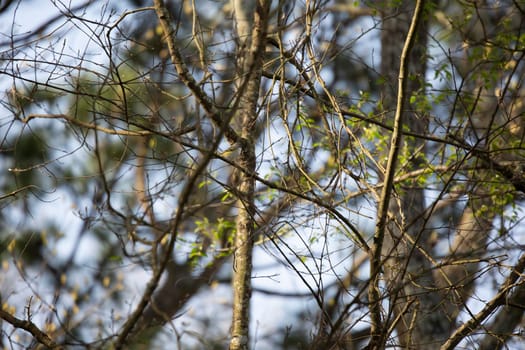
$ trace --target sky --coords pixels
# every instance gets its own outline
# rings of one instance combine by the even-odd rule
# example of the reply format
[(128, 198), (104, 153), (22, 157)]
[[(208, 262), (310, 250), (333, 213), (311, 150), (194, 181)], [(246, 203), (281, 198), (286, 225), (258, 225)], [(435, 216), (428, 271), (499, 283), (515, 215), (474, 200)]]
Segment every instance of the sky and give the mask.
[[(297, 303), (291, 303), (285, 299), (254, 292), (252, 302), (254, 349), (264, 349), (267, 344), (263, 339), (265, 334), (270, 334), (279, 327), (293, 322), (292, 315), (302, 309), (305, 303), (314, 310), (315, 306), (311, 298), (300, 299)], [(306, 288), (294, 272), (280, 264), (276, 264), (280, 253), (268, 244), (257, 249), (255, 253), (256, 274), (253, 285), (257, 288), (278, 290), (284, 293), (304, 292)], [(78, 203), (66, 193), (56, 192), (51, 195), (53, 205), (51, 210), (47, 209), (40, 212), (30, 220), (36, 228), (44, 221), (57, 219), (57, 212), (61, 213), (58, 228), (66, 234), (66, 238), (57, 246), (58, 256), (67, 257), (74, 247), (81, 224), (77, 212), (79, 208), (90, 206), (89, 200)], [(9, 17), (0, 13), (0, 42), (8, 39), (11, 34), (23, 35), (56, 14), (56, 7), (32, 0), (19, 2), (14, 18), (11, 9)], [(231, 301), (229, 286), (219, 286), (193, 299), (187, 306), (185, 315), (175, 321), (182, 330), (192, 330), (199, 325), (196, 316), (203, 311), (213, 315), (215, 311), (214, 304), (227, 305)], [(58, 30), (61, 34), (59, 42), (63, 44), (65, 52), (74, 55), (78, 52), (93, 50), (92, 61), (97, 62), (97, 44), (86, 40), (82, 31), (89, 30), (89, 27), (80, 27), (76, 30), (64, 30), (59, 26), (65, 21), (59, 20), (46, 31)], [(122, 272), (132, 273), (136, 276), (128, 280), (130, 296), (138, 295), (143, 288), (147, 274), (137, 269), (126, 269)], [(89, 251), (99, 249), (93, 239), (86, 235), (83, 242), (89, 248), (81, 250), (76, 257), (77, 262), (86, 264), (89, 269), (91, 255)], [(14, 132), (9, 121), (11, 117), (8, 112), (0, 108), (0, 138), (8, 131)], [(111, 13), (107, 8), (94, 7), (88, 11), (88, 16), (98, 19), (102, 13), (105, 18)], [(348, 265), (341, 263), (333, 272), (332, 281), (343, 275)], [(480, 303), (474, 303), (474, 311), (483, 305), (483, 301), (488, 299), (492, 292), (483, 293), (483, 288), (478, 296)], [(300, 240), (289, 242), (294, 251), (304, 251), (305, 247)], [(309, 248), (317, 252), (322, 252), (326, 241), (322, 239)], [(229, 318), (225, 317), (218, 327), (225, 334), (229, 326)], [(12, 81), (8, 79), (0, 79), (0, 88), (7, 89)], [(80, 0), (66, 3), (57, 2), (61, 8), (64, 3), (68, 7), (82, 3)], [(14, 220), (27, 225), (27, 217), (17, 217), (15, 212)], [(361, 226), (370, 229), (370, 222), (362, 218)], [(343, 262), (347, 257), (343, 254), (337, 257), (337, 262)], [(345, 246), (351, 243), (342, 241), (333, 243)], [(5, 166), (0, 165), (1, 171), (6, 171)], [(315, 284), (314, 278), (308, 282)], [(104, 59), (105, 55), (100, 55), (100, 59)], [(28, 295), (19, 295), (23, 299)], [(137, 301), (135, 296), (129, 299)], [(113, 21), (119, 16), (115, 14)], [(372, 217), (373, 211), (369, 210)]]

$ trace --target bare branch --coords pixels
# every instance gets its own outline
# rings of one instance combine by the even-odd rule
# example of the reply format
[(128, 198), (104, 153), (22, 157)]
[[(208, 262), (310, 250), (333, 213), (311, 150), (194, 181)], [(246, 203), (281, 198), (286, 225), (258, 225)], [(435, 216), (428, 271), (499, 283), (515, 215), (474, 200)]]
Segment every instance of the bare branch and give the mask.
[(501, 287), (495, 297), (486, 304), (481, 311), (474, 315), (466, 322), (456, 329), (454, 333), (450, 337), (440, 348), (442, 350), (452, 350), (469, 334), (479, 327), (493, 312), (498, 307), (505, 304), (511, 291), (515, 288), (521, 289), (523, 285), (523, 281), (516, 283), (521, 277), (525, 268), (525, 255), (522, 255)]
[(65, 348), (61, 346), (54, 342), (50, 336), (38, 328), (32, 321), (19, 319), (15, 317), (6, 311), (0, 308), (0, 317), (9, 323), (16, 328), (23, 329), (32, 334), (36, 339), (40, 343), (51, 349), (55, 349), (60, 350)]
[(414, 44), (417, 27), (421, 19), (421, 16), (425, 1), (423, 0), (418, 0), (416, 4), (408, 34), (407, 34), (401, 57), (398, 79), (398, 91), (396, 109), (394, 120), (394, 125), (386, 169), (384, 185), (382, 189), (381, 196), (378, 206), (376, 227), (374, 235), (374, 244), (370, 261), (370, 274), (371, 282), (369, 288), (369, 298), (371, 306), (371, 316), (372, 322), (371, 333), (372, 337), (369, 347), (373, 349), (382, 347), (384, 334), (381, 322), (381, 300), (379, 288), (379, 280), (382, 262), (381, 256), (384, 237), (385, 233), (388, 209), (393, 189), (393, 183), (401, 142), (405, 101), (407, 100), (406, 90), (408, 75), (408, 66), (409, 52)]

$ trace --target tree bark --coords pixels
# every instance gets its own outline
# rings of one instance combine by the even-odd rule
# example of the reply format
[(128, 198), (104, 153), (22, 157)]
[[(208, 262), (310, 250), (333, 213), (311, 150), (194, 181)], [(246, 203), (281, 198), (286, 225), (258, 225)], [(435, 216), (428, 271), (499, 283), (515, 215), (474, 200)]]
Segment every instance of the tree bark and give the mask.
[[(256, 223), (255, 216), (256, 209), (254, 199), (256, 161), (254, 139), (255, 126), (257, 118), (257, 108), (262, 70), (262, 52), (264, 48), (266, 37), (266, 30), (270, 1), (261, 0), (246, 2), (233, 0), (234, 12), (238, 41), (238, 87), (245, 87), (244, 91), (238, 90), (239, 105), (232, 119), (240, 124), (240, 139), (237, 146), (241, 149), (238, 161), (239, 168), (245, 171), (239, 171), (237, 191), (238, 191), (236, 232), (234, 244), (233, 263), (233, 311), (231, 333), (230, 350), (244, 350), (249, 348), (249, 338), (252, 260), (252, 253), (254, 242), (254, 232)], [(253, 25), (249, 24), (253, 18)]]
[[(400, 60), (398, 72), (398, 77), (397, 100), (391, 100), (393, 110), (395, 107), (394, 123), (390, 146), (385, 173), (384, 184), (378, 206), (377, 221), (374, 236), (374, 243), (370, 260), (370, 269), (371, 281), (369, 289), (370, 312), (371, 316), (371, 337), (370, 346), (372, 349), (384, 347), (386, 339), (386, 324), (382, 322), (381, 309), (381, 296), (379, 288), (379, 282), (382, 266), (383, 245), (385, 241), (385, 235), (389, 208), (393, 190), (393, 181), (401, 146), (402, 138), (402, 129), (404, 125), (405, 114), (404, 107), (407, 100), (407, 93), (411, 91), (407, 89), (407, 83), (409, 76), (410, 55), (416, 38), (417, 28), (419, 23), (424, 1), (418, 1), (413, 11), (412, 20), (404, 22), (410, 24), (405, 34), (404, 43), (402, 50), (399, 54)], [(386, 50), (385, 48), (384, 53), (392, 54), (393, 50)], [(383, 28), (383, 33), (386, 32), (387, 28)], [(384, 56), (382, 60), (387, 60)], [(402, 236), (398, 237), (403, 240)], [(386, 46), (384, 42), (382, 44)]]
[[(381, 258), (372, 276), (376, 278), (383, 267), (390, 307), (386, 313), (382, 333), (383, 338), (388, 336), (387, 325), (395, 325), (401, 347), (408, 349), (436, 349), (446, 340), (450, 331), (450, 322), (440, 305), (441, 297), (435, 290), (435, 285), (432, 273), (432, 264), (427, 257), (431, 248), (431, 236), (429, 230), (425, 229), (426, 220), (424, 214), (425, 206), (423, 189), (414, 182), (403, 184), (396, 188), (394, 197), (384, 199), (388, 209), (388, 218), (385, 214), (385, 228), (384, 241), (379, 247), (381, 251)], [(428, 19), (428, 13), (423, 12), (421, 22), (415, 34), (413, 49), (406, 53), (406, 83), (402, 98), (408, 99), (414, 96), (416, 103), (407, 104), (407, 108), (399, 110), (400, 102), (392, 97), (401, 94), (395, 83), (397, 78), (392, 75), (400, 65), (400, 58), (403, 59), (401, 43), (405, 41), (409, 32), (409, 27), (415, 8), (413, 1), (402, 1), (398, 7), (384, 6), (381, 41), (382, 47), (381, 72), (385, 81), (383, 88), (382, 104), (387, 116), (396, 108), (406, 122), (400, 127), (416, 134), (426, 135), (428, 128), (427, 116), (417, 108), (417, 99), (424, 96), (424, 86), (426, 70), (426, 54)], [(412, 156), (402, 164), (409, 170), (425, 167), (425, 145), (422, 139), (404, 137), (405, 152)], [(380, 228), (379, 220), (376, 229), (376, 239)]]

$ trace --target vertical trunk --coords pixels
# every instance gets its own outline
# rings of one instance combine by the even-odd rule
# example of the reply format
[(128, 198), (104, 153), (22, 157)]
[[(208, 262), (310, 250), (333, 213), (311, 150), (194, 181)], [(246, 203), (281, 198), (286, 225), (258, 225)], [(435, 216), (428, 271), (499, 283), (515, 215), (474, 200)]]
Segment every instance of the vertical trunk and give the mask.
[(239, 70), (238, 81), (239, 104), (234, 116), (234, 121), (240, 123), (240, 155), (238, 161), (239, 166), (238, 200), (237, 230), (234, 243), (233, 270), (233, 309), (230, 350), (249, 349), (249, 320), (251, 289), (252, 251), (254, 242), (255, 216), (254, 192), (255, 184), (253, 175), (256, 169), (255, 148), (253, 138), (253, 134), (257, 116), (257, 103), (259, 96), (260, 81), (262, 72), (262, 50), (264, 49), (268, 11), (270, 2), (265, 0), (245, 2), (237, 0), (233, 0), (235, 19), (239, 46), (238, 66)]
[[(389, 205), (390, 217), (383, 247), (384, 271), (391, 309), (390, 320), (396, 320), (396, 329), (400, 344), (406, 349), (438, 349), (448, 338), (459, 312), (472, 293), (473, 283), (479, 268), (478, 260), (483, 255), (494, 214), (492, 210), (481, 210), (492, 206), (489, 191), (485, 184), (488, 179), (474, 176), (476, 183), (469, 192), (469, 201), (456, 230), (456, 234), (451, 248), (449, 264), (436, 271), (429, 258), (431, 250), (431, 234), (425, 227), (424, 208), (424, 189), (410, 183), (404, 183), (397, 187), (397, 198), (391, 200)], [(401, 50), (399, 43), (406, 37), (413, 5), (412, 1), (403, 1), (398, 8), (390, 8), (383, 13), (382, 52), (381, 69), (386, 82), (383, 91), (383, 105), (386, 111), (395, 109), (395, 102), (393, 98), (397, 93), (392, 67), (398, 67)], [(424, 80), (426, 69), (425, 54), (427, 26), (423, 23), (419, 28), (417, 40), (409, 58), (409, 83), (405, 92), (407, 96), (424, 93)], [(425, 145), (422, 139), (406, 137), (403, 142), (412, 158), (406, 163), (407, 171), (423, 167), (425, 160)], [(413, 104), (404, 112), (406, 121), (404, 128), (421, 135), (427, 134), (428, 122), (418, 111), (417, 105)]]
[[(238, 194), (238, 205), (237, 230), (234, 245), (235, 245), (233, 265), (233, 315), (232, 320), (230, 349), (248, 349), (249, 339), (249, 320), (251, 289), (252, 253), (254, 239), (253, 234), (255, 222), (253, 217), (255, 213), (254, 200), (254, 182), (252, 177), (243, 172), (239, 177)], [(252, 142), (243, 145), (238, 164), (248, 171), (252, 173), (255, 169), (255, 156)]]
[[(390, 323), (396, 320), (396, 329), (400, 344), (407, 349), (437, 349), (449, 334), (450, 322), (440, 304), (440, 296), (435, 290), (431, 263), (426, 257), (426, 253), (430, 251), (430, 232), (425, 230), (424, 207), (424, 189), (415, 181), (401, 184), (395, 191), (396, 197), (390, 199), (388, 206), (389, 213), (381, 252), (384, 273), (391, 310), (387, 313), (385, 323)], [(400, 67), (400, 61), (403, 45), (407, 37), (415, 3), (411, 1), (401, 1), (398, 7), (384, 6), (381, 41), (382, 47), (381, 69), (385, 82), (382, 101), (385, 111), (391, 111), (399, 107), (399, 102), (393, 97), (398, 95), (396, 68)], [(416, 95), (415, 103), (407, 104), (405, 109), (400, 111), (405, 122), (402, 129), (423, 135), (427, 133), (428, 123), (426, 116), (417, 107), (418, 95), (424, 97), (424, 82), (426, 70), (425, 52), (426, 53), (427, 14), (423, 18), (417, 30), (413, 49), (408, 52), (406, 74), (407, 83), (404, 93), (406, 99)], [(407, 171), (423, 167), (425, 162), (425, 149), (424, 140), (405, 136), (403, 142), (406, 154), (412, 155), (402, 166)]]

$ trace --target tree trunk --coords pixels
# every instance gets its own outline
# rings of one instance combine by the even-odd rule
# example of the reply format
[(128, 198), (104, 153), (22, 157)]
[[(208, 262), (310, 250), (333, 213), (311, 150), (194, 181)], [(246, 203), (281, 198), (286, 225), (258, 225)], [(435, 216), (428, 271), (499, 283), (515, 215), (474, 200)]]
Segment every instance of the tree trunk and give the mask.
[(253, 175), (256, 170), (255, 148), (253, 139), (257, 115), (257, 108), (262, 70), (262, 53), (265, 44), (267, 19), (270, 2), (265, 0), (246, 2), (234, 0), (234, 11), (238, 40), (238, 93), (239, 103), (233, 117), (234, 121), (240, 123), (240, 139), (237, 146), (241, 148), (238, 163), (239, 182), (236, 188), (238, 192), (237, 208), (238, 212), (234, 245), (233, 264), (233, 312), (231, 334), (230, 350), (243, 350), (249, 348), (249, 333), (252, 261), (252, 252), (254, 243), (255, 217), (255, 211), (254, 195), (255, 181)]
[[(394, 322), (400, 345), (407, 349), (437, 349), (450, 333), (450, 322), (440, 304), (440, 295), (435, 292), (435, 285), (432, 274), (432, 264), (428, 257), (431, 245), (431, 234), (426, 228), (424, 190), (414, 181), (402, 183), (396, 187), (389, 204), (388, 220), (382, 250), (383, 267), (390, 307), (386, 314), (383, 332)], [(399, 71), (400, 63), (401, 52), (408, 33), (416, 2), (403, 0), (398, 7), (384, 6), (381, 41), (382, 47), (381, 72), (385, 80), (382, 93), (382, 104), (387, 116), (391, 116), (391, 111), (395, 110), (399, 103), (394, 97), (398, 95), (397, 78), (393, 73)], [(424, 87), (426, 68), (426, 54), (428, 19), (428, 14), (423, 13), (423, 17), (417, 29), (413, 49), (408, 52), (406, 77), (407, 82), (403, 97), (411, 102), (402, 112), (405, 123), (400, 127), (413, 133), (426, 135), (428, 127), (428, 119), (423, 111), (418, 111), (417, 103), (419, 98), (424, 98)], [(412, 137), (403, 137), (404, 153), (411, 156), (400, 165), (407, 171), (423, 168), (425, 164), (425, 140)]]

